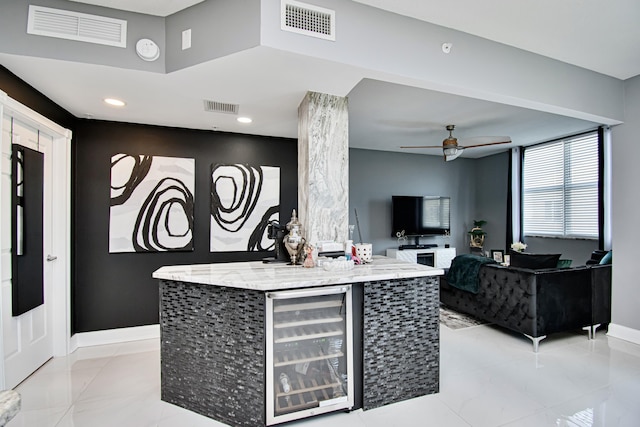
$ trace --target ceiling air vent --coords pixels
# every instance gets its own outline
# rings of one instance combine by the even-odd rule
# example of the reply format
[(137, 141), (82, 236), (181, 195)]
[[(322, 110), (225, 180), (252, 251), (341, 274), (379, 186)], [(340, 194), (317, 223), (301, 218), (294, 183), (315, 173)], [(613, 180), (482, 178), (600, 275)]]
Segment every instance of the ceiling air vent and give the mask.
[(234, 104), (219, 102), (218, 101), (204, 100), (204, 110), (208, 112), (213, 112), (231, 114), (238, 114), (239, 106), (238, 104)]
[(127, 21), (118, 19), (86, 14), (70, 11), (30, 5), (29, 10), (27, 33), (29, 34), (59, 38), (119, 47), (126, 48)]
[(281, 30), (293, 32), (327, 40), (335, 41), (335, 11), (291, 0), (281, 0)]

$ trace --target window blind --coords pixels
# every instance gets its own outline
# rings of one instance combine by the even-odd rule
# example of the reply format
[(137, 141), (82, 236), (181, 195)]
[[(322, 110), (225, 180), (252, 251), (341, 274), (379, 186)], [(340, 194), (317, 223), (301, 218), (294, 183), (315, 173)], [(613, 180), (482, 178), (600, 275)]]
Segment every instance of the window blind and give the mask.
[(598, 210), (599, 156), (597, 131), (592, 133), (525, 148), (523, 171), (523, 227), (525, 236), (560, 237), (598, 239)]

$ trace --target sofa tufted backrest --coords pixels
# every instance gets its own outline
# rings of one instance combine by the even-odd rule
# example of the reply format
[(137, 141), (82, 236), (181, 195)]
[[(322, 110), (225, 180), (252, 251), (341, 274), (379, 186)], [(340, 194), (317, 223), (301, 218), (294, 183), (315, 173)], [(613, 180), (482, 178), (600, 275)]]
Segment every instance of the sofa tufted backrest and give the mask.
[(561, 254), (534, 254), (514, 251), (510, 250), (510, 266), (523, 268), (534, 269), (554, 268), (557, 267), (559, 258), (560, 258)]

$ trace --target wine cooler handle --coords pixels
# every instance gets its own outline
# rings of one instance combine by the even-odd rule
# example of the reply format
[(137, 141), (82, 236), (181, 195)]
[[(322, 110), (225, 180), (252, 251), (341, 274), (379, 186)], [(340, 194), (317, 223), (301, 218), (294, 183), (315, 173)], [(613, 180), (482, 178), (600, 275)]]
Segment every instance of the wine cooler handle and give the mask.
[(317, 288), (310, 290), (306, 290), (304, 289), (291, 291), (273, 292), (268, 292), (266, 297), (273, 299), (287, 299), (304, 297), (308, 297), (330, 295), (339, 294), (344, 293), (348, 291), (351, 285), (347, 285), (343, 286), (324, 288)]

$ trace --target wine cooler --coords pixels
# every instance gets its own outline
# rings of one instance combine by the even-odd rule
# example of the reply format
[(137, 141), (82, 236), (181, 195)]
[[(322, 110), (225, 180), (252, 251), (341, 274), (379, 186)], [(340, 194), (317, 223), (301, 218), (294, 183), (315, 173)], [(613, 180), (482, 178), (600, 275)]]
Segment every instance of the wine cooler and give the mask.
[(347, 285), (267, 293), (266, 304), (266, 392), (267, 426), (333, 411), (353, 408), (354, 403), (352, 338), (351, 285)]

